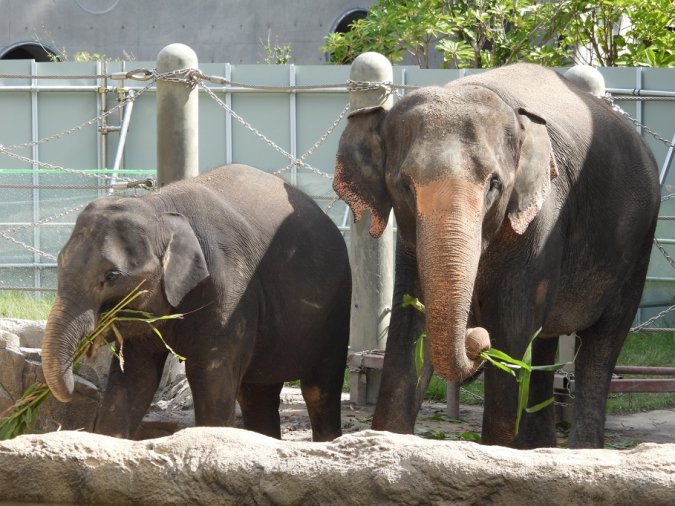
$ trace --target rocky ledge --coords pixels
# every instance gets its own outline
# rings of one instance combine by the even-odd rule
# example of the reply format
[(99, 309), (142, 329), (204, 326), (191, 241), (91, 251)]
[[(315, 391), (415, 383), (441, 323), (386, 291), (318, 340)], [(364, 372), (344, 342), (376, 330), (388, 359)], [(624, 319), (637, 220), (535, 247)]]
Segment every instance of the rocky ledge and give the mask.
[(370, 431), (347, 435), (329, 443), (283, 442), (236, 428), (189, 428), (164, 438), (142, 441), (127, 441), (76, 431), (24, 436), (0, 444), (0, 501), (102, 504), (289, 504), (463, 504), (658, 505), (675, 504), (675, 444), (643, 444), (630, 451), (545, 449), (521, 451), (500, 447), (487, 447), (468, 442), (431, 441), (412, 436)]

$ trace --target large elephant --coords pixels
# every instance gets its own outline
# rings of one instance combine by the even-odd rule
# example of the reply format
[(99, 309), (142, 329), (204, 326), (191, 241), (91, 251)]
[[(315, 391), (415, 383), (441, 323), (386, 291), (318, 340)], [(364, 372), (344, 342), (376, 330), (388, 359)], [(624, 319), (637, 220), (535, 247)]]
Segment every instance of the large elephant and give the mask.
[[(385, 228), (392, 207), (398, 223), (394, 306), (373, 429), (411, 432), (426, 380), (416, 386), (413, 345), (426, 324), (428, 356), (435, 370), (446, 380), (458, 381), (473, 373), (480, 364), (479, 351), (492, 346), (520, 359), (536, 330), (542, 329), (532, 348), (534, 364), (554, 364), (559, 335), (577, 332), (579, 349), (576, 365), (575, 413), (569, 447), (602, 447), (606, 400), (613, 368), (641, 298), (660, 202), (658, 171), (653, 156), (641, 137), (600, 99), (580, 90), (555, 71), (531, 64), (516, 64), (454, 81), (443, 87), (426, 87), (408, 94), (388, 111), (379, 106), (352, 111), (338, 148), (334, 187), (359, 219), (365, 210), (372, 214), (371, 236), (378, 237)], [(485, 370), (485, 397), (482, 440), (486, 443), (524, 447), (552, 446), (556, 443), (553, 406), (524, 417), (516, 439), (517, 384), (495, 367)], [(529, 405), (541, 403), (552, 395), (553, 372), (533, 374)], [(426, 304), (426, 315), (400, 306), (405, 293), (418, 297)]]
[[(55, 397), (67, 403), (73, 392), (72, 358), (80, 339), (94, 328), (100, 314), (118, 302), (143, 280), (146, 293), (130, 306), (159, 315), (185, 313), (184, 319), (160, 322), (161, 336), (174, 351), (186, 358), (186, 375), (193, 394), (197, 426), (234, 426), (236, 400), (240, 403), (245, 428), (280, 439), (279, 394), (285, 381), (300, 379), (316, 442), (341, 436), (341, 394), (348, 347), (351, 276), (345, 243), (336, 226), (309, 197), (277, 177), (243, 165), (231, 165), (163, 187), (160, 191), (137, 198), (101, 198), (90, 203), (78, 218), (73, 233), (58, 257), (58, 296), (49, 315), (43, 345), (44, 376)], [(124, 372), (114, 358), (95, 432), (132, 439), (158, 388), (168, 351), (159, 338), (143, 322), (122, 325)]]

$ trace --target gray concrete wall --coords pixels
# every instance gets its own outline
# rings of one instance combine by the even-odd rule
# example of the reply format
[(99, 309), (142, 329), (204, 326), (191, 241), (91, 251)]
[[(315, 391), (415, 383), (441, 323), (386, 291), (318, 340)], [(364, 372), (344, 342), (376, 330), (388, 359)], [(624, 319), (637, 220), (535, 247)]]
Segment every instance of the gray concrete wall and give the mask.
[(138, 60), (154, 60), (161, 49), (169, 44), (179, 42), (189, 45), (196, 52), (200, 62), (263, 63), (265, 53), (262, 41), (266, 43), (269, 29), (273, 40), (291, 47), (291, 63), (304, 65), (325, 63), (325, 56), (319, 49), (334, 23), (346, 11), (356, 8), (366, 8), (375, 2), (371, 0), (199, 0), (0, 0), (0, 49), (20, 41), (32, 41), (37, 35), (43, 43), (63, 49), (71, 60), (75, 53), (83, 51), (124, 59), (124, 52), (131, 54)]

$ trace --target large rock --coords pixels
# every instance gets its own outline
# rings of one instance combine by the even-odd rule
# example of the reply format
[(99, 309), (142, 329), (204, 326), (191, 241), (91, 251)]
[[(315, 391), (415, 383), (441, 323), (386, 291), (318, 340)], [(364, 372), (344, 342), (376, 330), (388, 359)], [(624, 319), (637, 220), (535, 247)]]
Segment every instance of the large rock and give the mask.
[(631, 451), (546, 449), (522, 451), (463, 442), (428, 441), (417, 437), (370, 431), (344, 436), (330, 443), (295, 443), (279, 441), (251, 432), (230, 428), (191, 428), (165, 438), (136, 442), (77, 432), (63, 432), (37, 436), (23, 436), (0, 444), (0, 501), (108, 504), (206, 504), (213, 505), (246, 504), (481, 504), (504, 505), (524, 504), (597, 505), (666, 505), (675, 503), (675, 445), (644, 444)]
[[(41, 350), (37, 348), (26, 348), (19, 345), (29, 342), (11, 332), (0, 330), (0, 414), (11, 408), (21, 397), (28, 388), (41, 378)], [(75, 395), (71, 403), (62, 403), (50, 396), (41, 407), (35, 427), (37, 431), (52, 431), (62, 429), (76, 429), (93, 430), (97, 416), (101, 395), (97, 385), (82, 377), (75, 375)], [(17, 331), (31, 326), (9, 326)], [(0, 323), (8, 328), (7, 319), (1, 319)], [(98, 380), (98, 373), (90, 373)], [(93, 371), (93, 366), (85, 362)]]
[(0, 330), (10, 332), (20, 337), (20, 346), (27, 348), (41, 348), (44, 333), (46, 325), (46, 321), (42, 320), (37, 321), (8, 318), (2, 318), (0, 321)]

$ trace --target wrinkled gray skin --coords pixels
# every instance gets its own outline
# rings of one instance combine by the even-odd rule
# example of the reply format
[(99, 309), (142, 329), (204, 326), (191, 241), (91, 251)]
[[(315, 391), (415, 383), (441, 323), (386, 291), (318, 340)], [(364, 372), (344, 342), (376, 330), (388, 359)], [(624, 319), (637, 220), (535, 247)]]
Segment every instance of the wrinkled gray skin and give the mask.
[[(408, 94), (388, 112), (376, 107), (352, 112), (338, 148), (334, 188), (359, 218), (364, 210), (372, 212), (372, 236), (380, 236), (393, 207), (398, 226), (395, 293), (381, 388), (372, 428), (410, 433), (428, 377), (415, 390), (414, 342), (426, 325), (428, 356), (436, 371), (447, 380), (458, 381), (473, 373), (479, 365), (478, 353), (490, 345), (520, 359), (533, 334), (543, 328), (533, 347), (533, 364), (553, 364), (559, 336), (577, 331), (580, 347), (576, 365), (575, 416), (568, 446), (602, 448), (606, 401), (612, 370), (637, 308), (643, 288), (660, 201), (657, 167), (653, 156), (640, 137), (602, 101), (578, 89), (555, 72), (535, 65), (518, 64), (455, 81), (443, 87), (427, 87)], [(516, 439), (517, 382), (492, 366), (485, 372), (485, 406), (482, 437), (484, 443), (523, 447), (556, 446), (553, 406), (524, 417)], [(533, 406), (551, 397), (553, 373), (534, 373), (528, 405)], [(426, 305), (426, 315), (400, 305), (404, 293), (419, 297)]]
[[(245, 428), (280, 439), (279, 396), (284, 381), (301, 379), (302, 392), (307, 404), (315, 441), (326, 441), (341, 435), (340, 404), (348, 341), (351, 277), (345, 242), (336, 226), (310, 198), (276, 177), (245, 165), (233, 165), (163, 187), (160, 191), (137, 198), (104, 198), (91, 202), (79, 216), (71, 237), (58, 257), (58, 297), (49, 315), (43, 347), (43, 364), (46, 381), (59, 401), (70, 401), (73, 389), (71, 360), (80, 339), (93, 328), (101, 312), (111, 308), (143, 280), (146, 294), (130, 306), (159, 315), (186, 313), (184, 319), (160, 323), (159, 328), (168, 345), (186, 359), (186, 373), (193, 395), (197, 426), (234, 426), (236, 399), (240, 402)], [(157, 391), (168, 351), (157, 336), (144, 324), (132, 323), (118, 326), (123, 336), (124, 373), (114, 358), (95, 432), (131, 439)]]

